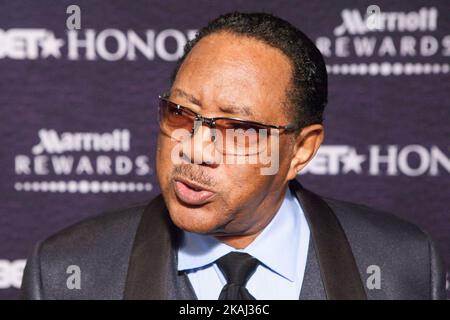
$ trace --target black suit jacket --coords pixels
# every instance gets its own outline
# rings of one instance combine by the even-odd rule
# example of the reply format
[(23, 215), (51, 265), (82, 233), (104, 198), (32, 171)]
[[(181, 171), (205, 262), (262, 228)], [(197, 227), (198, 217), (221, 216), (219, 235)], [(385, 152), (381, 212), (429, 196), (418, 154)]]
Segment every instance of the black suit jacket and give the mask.
[[(22, 283), (21, 294), (23, 299), (197, 299), (186, 273), (177, 272), (176, 251), (182, 239), (182, 231), (171, 222), (163, 198), (159, 195), (147, 204), (109, 212), (76, 224), (37, 244), (27, 262)], [(305, 213), (311, 232), (311, 236), (304, 279), (299, 299), (445, 299), (445, 273), (443, 263), (430, 237), (418, 228), (391, 215), (360, 205), (321, 197), (302, 187), (298, 181), (294, 180), (288, 185), (295, 193)], [(67, 281), (70, 275), (66, 272), (70, 265), (78, 266), (80, 271), (80, 289), (67, 287)], [(381, 278), (380, 287), (367, 286), (373, 271), (370, 266), (379, 268)]]

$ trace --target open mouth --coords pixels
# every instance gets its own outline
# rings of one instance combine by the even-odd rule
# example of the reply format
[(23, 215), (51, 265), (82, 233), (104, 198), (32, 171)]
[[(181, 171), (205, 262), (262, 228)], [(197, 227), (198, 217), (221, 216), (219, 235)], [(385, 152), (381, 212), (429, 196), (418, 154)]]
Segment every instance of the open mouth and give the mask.
[(189, 205), (201, 205), (206, 203), (214, 197), (216, 193), (212, 191), (208, 190), (201, 186), (191, 182), (184, 179), (174, 179), (173, 182), (176, 195), (181, 201)]

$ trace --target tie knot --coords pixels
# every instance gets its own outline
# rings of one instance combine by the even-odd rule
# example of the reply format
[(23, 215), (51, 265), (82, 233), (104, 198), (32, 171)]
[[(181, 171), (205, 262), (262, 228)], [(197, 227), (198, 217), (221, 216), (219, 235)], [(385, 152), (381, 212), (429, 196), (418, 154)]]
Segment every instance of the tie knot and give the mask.
[(221, 271), (224, 275), (227, 281), (227, 284), (234, 284), (240, 286), (245, 286), (248, 280), (252, 275), (255, 271), (259, 263), (257, 259), (246, 253), (236, 252), (231, 252), (216, 260), (216, 263)]

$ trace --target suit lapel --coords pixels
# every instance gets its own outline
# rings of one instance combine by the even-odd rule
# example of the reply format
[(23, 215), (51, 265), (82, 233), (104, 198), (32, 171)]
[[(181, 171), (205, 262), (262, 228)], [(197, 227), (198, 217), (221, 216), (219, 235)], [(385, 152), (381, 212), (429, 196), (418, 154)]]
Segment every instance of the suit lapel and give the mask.
[(136, 234), (130, 258), (127, 277), (125, 286), (124, 299), (134, 299), (139, 300), (148, 299), (152, 300), (167, 299), (196, 299), (196, 296), (187, 276), (183, 273), (179, 273), (177, 269), (176, 257), (177, 247), (181, 239), (181, 232), (171, 221), (162, 196), (163, 195), (159, 195), (148, 204), (143, 213)]
[(317, 258), (312, 239), (310, 239), (304, 276), (301, 288), (300, 296), (300, 300), (326, 300), (326, 294), (324, 288), (323, 282), (321, 277), (320, 270), (318, 263)]
[[(325, 294), (327, 299), (332, 300), (344, 300), (348, 299), (357, 300), (362, 300), (367, 299), (357, 266), (344, 231), (334, 213), (324, 200), (315, 194), (308, 190), (303, 188), (299, 182), (295, 179), (290, 182), (290, 187), (296, 195), (303, 209), (311, 231), (311, 238), (314, 248), (314, 254), (308, 254), (308, 261), (305, 276), (306, 280), (305, 286), (317, 285), (317, 276), (311, 274), (311, 272), (317, 272), (319, 268)], [(305, 293), (300, 295), (305, 297), (310, 293), (315, 295), (317, 289), (305, 287)], [(317, 266), (315, 267), (314, 262), (311, 258), (317, 258)], [(312, 283), (308, 283), (311, 279)]]
[[(318, 196), (302, 187), (298, 181), (292, 180), (289, 185), (298, 199), (303, 209), (311, 231), (311, 237), (305, 274), (300, 299), (367, 299), (351, 249), (341, 225), (328, 205)], [(124, 295), (124, 299), (198, 299), (186, 274), (177, 272), (177, 249), (182, 237), (182, 232), (171, 221), (161, 194), (148, 204), (143, 213), (136, 234), (129, 263)]]

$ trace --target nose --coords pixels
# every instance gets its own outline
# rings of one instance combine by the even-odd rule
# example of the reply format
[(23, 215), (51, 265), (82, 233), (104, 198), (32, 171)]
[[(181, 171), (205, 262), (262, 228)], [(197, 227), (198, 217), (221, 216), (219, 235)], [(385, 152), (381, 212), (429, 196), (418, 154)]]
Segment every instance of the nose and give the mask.
[(212, 165), (217, 165), (220, 161), (220, 154), (216, 149), (212, 138), (213, 134), (212, 130), (215, 130), (207, 126), (203, 125), (202, 121), (194, 121), (196, 122), (194, 126), (196, 129), (193, 134), (189, 139), (185, 139), (181, 142), (182, 144), (180, 155), (185, 160), (190, 163)]

